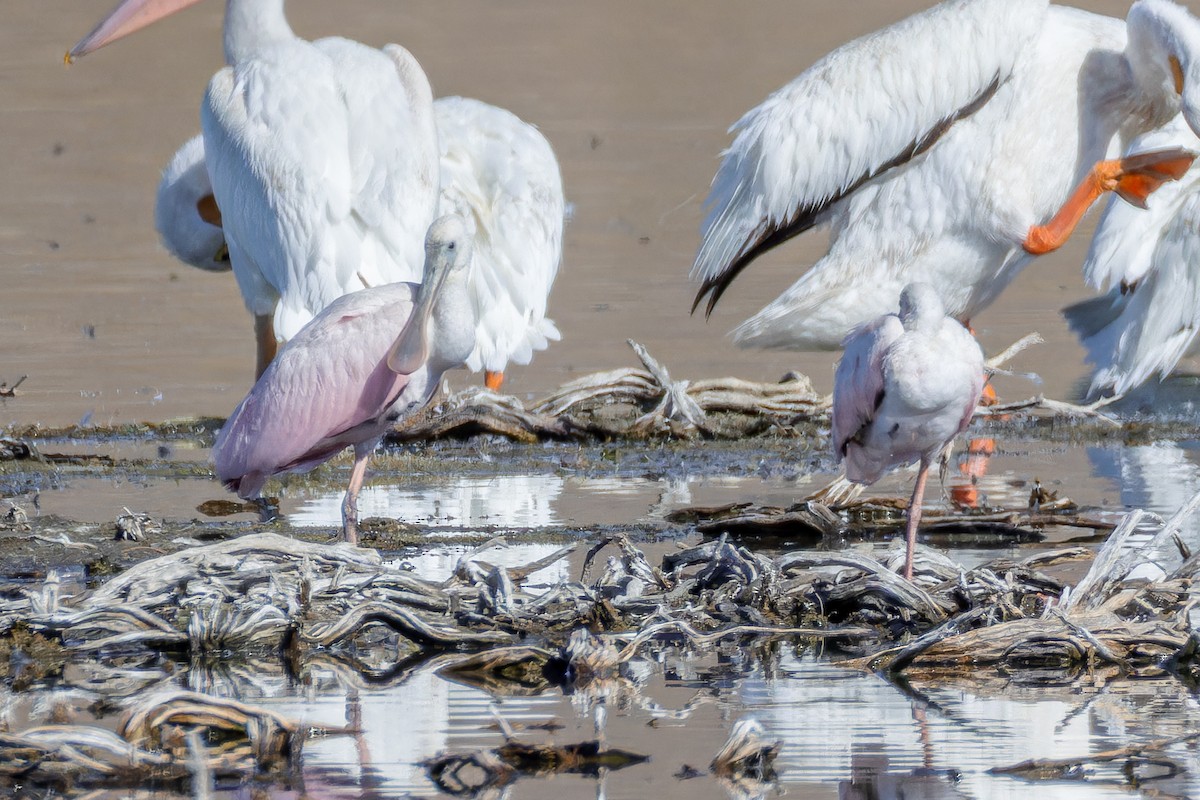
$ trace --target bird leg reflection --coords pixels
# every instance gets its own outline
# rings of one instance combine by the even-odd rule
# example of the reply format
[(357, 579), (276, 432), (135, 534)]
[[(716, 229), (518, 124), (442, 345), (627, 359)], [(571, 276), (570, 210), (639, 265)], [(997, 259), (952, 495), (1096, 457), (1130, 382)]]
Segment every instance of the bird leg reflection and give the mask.
[(1130, 204), (1144, 208), (1148, 197), (1165, 182), (1180, 179), (1188, 170), (1197, 154), (1180, 148), (1170, 148), (1130, 156), (1125, 158), (1097, 162), (1056, 215), (1047, 224), (1030, 228), (1023, 245), (1025, 250), (1032, 255), (1041, 255), (1055, 250), (1064, 245), (1086, 212), (1105, 192), (1114, 191)]

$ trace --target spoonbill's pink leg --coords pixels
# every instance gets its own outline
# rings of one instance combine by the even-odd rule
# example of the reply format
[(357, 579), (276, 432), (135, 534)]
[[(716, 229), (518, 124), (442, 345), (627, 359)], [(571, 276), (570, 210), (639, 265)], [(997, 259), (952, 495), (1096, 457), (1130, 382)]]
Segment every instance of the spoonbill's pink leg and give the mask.
[(504, 381), (504, 371), (491, 371), (489, 370), (485, 372), (485, 387), (492, 391), (499, 391)]
[(921, 514), (921, 506), (931, 462), (930, 458), (922, 457), (920, 467), (908, 509), (906, 531), (906, 556), (904, 570), (905, 579), (912, 581), (916, 536)]
[(347, 490), (342, 506), (343, 522), (343, 540), (357, 547), (358, 541), (358, 508), (357, 504), (359, 493), (364, 481), (368, 460), (380, 440), (374, 439), (368, 442), (354, 445), (355, 460), (353, 465)]

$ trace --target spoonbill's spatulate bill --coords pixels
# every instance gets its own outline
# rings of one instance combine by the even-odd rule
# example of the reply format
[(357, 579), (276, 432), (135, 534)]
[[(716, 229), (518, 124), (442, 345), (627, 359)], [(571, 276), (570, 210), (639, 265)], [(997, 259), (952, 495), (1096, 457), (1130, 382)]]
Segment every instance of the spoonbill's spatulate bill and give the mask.
[(828, 253), (782, 295), (737, 329), (734, 339), (741, 345), (807, 349), (836, 348), (851, 329), (892, 310), (902, 287), (916, 280), (934, 285), (948, 314), (965, 321), (990, 304), (1034, 255), (1060, 245), (1098, 193), (1112, 188), (1139, 203), (1163, 181), (1184, 174), (1194, 154), (1172, 150), (1133, 164), (1105, 160), (1124, 152), (1128, 137), (1162, 126), (1181, 112), (1192, 130), (1200, 130), (1200, 21), (1170, 0), (1138, 0), (1124, 21), (1036, 0), (951, 0), (834, 50), (734, 124), (735, 137), (713, 181), (692, 276), (703, 284), (695, 300), (709, 312), (737, 275), (760, 254), (817, 225), (833, 229)]
[[(319, 311), (346, 292), (421, 278), (423, 238), (438, 209), (438, 149), (428, 80), (411, 53), (394, 44), (378, 49), (337, 37), (308, 42), (294, 35), (285, 17), (283, 0), (227, 0), (223, 35), (228, 66), (212, 77), (201, 110), (206, 159), (233, 268), (247, 306), (256, 319), (259, 374), (273, 355), (277, 340), (288, 340)], [(81, 56), (198, 0), (124, 0), (70, 55)]]
[[(451, 97), (434, 101), (441, 158), (441, 209), (462, 216), (473, 233), (473, 254), (468, 281), (477, 322), (476, 346), (466, 364), (472, 371), (486, 371), (489, 388), (499, 389), (507, 363), (528, 364), (534, 352), (561, 338), (557, 328), (546, 315), (549, 295), (561, 259), (565, 204), (559, 168), (551, 146), (536, 128), (503, 109), (469, 98)], [(202, 138), (196, 136), (175, 154), (163, 175), (156, 204), (156, 222), (166, 248), (186, 263), (206, 269), (229, 268), (228, 259), (206, 168)]]
[(267, 479), (283, 473), (308, 471), (352, 445), (356, 456), (343, 506), (344, 538), (357, 543), (357, 501), (369, 456), (389, 427), (429, 404), (445, 371), (463, 364), (473, 350), (475, 323), (466, 279), (472, 245), (463, 219), (449, 214), (432, 224), (426, 242), (425, 278), (421, 284), (399, 283), (350, 293), (334, 301), (287, 342), (220, 431), (213, 452), (218, 479), (245, 499), (258, 498)]
[(983, 355), (977, 342), (961, 324), (946, 315), (937, 292), (927, 284), (913, 283), (901, 292), (898, 314), (887, 314), (855, 331), (844, 342), (845, 352), (835, 372), (831, 436), (836, 458), (844, 461), (847, 478), (857, 483), (872, 484), (894, 467), (919, 462), (919, 471), (907, 514), (905, 577), (911, 579), (914, 548), (926, 480), (930, 466), (951, 441), (967, 427), (981, 395), (984, 381)]

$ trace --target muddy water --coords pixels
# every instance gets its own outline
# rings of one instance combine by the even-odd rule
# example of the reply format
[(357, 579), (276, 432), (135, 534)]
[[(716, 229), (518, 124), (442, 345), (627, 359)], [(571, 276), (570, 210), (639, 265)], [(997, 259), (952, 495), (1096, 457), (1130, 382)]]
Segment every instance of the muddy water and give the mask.
[[(466, 94), (505, 106), (540, 126), (557, 150), (575, 215), (566, 235), (564, 264), (550, 304), (565, 340), (510, 376), (516, 393), (540, 392), (582, 373), (633, 363), (625, 338), (643, 341), (679, 378), (736, 375), (770, 380), (795, 367), (829, 388), (832, 355), (744, 352), (734, 348), (725, 333), (780, 292), (824, 248), (824, 234), (809, 234), (758, 263), (730, 290), (710, 322), (687, 314), (694, 288), (685, 278), (697, 243), (700, 206), (733, 120), (827, 50), (924, 5), (921, 1), (859, 0), (850, 14), (842, 2), (765, 0), (749, 4), (702, 0), (613, 0), (604, 3), (357, 0), (351, 3), (293, 0), (287, 7), (299, 34), (341, 33), (373, 44), (398, 40), (418, 55), (438, 94)], [(19, 397), (0, 404), (0, 423), (121, 422), (228, 413), (249, 386), (252, 360), (250, 324), (230, 274), (206, 274), (173, 262), (157, 244), (150, 215), (158, 172), (176, 147), (198, 130), (198, 105), (206, 80), (220, 64), (220, 2), (205, 3), (66, 70), (61, 54), (107, 10), (111, 0), (44, 0), (9, 4), (0, 37), (0, 139), (5, 157), (0, 184), (0, 381), (28, 376)], [(977, 323), (985, 346), (995, 351), (1033, 329), (1049, 340), (1017, 365), (1045, 377), (1045, 390), (1061, 396), (1084, 372), (1080, 352), (1056, 311), (1081, 295), (1081, 236), (1076, 245), (1028, 270)], [(1035, 388), (1021, 381), (1004, 388), (1012, 396), (1030, 395)], [(1116, 1), (1082, 4), (1107, 13), (1124, 13)]]

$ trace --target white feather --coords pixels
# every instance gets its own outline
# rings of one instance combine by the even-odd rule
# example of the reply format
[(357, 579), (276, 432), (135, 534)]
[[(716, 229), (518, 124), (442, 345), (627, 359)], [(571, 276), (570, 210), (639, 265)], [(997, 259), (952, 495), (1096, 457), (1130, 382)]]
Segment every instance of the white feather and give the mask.
[(534, 351), (547, 348), (549, 341), (561, 338), (558, 329), (546, 316), (548, 297), (561, 260), (565, 205), (560, 171), (551, 146), (537, 130), (506, 110), (475, 100), (453, 97), (439, 99), (434, 105), (441, 148), (442, 213), (453, 211), (467, 218), (474, 234), (474, 255), (470, 269), (470, 292), (478, 321), (476, 346), (467, 363), (470, 369), (503, 372), (507, 363), (529, 364)]

